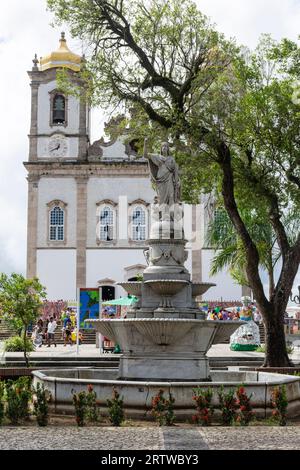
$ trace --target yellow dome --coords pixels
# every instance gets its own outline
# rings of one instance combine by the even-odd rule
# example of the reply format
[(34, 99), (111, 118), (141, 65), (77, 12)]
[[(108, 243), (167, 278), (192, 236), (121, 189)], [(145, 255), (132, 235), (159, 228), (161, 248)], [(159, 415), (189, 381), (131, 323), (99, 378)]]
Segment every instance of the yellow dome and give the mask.
[(77, 55), (71, 52), (67, 45), (65, 37), (65, 33), (61, 33), (60, 46), (58, 50), (46, 56), (41, 58), (40, 63), (40, 70), (44, 71), (48, 69), (59, 67), (67, 68), (79, 73), (82, 59), (79, 55)]

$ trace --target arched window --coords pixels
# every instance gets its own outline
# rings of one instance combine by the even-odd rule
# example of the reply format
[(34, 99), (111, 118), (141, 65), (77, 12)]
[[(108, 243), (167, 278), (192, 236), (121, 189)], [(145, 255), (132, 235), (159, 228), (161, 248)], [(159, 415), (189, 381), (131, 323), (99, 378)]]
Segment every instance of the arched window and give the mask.
[(114, 211), (108, 206), (104, 206), (106, 207), (103, 207), (100, 213), (100, 240), (103, 241), (112, 241), (114, 238)]
[(60, 206), (55, 206), (50, 212), (50, 223), (49, 225), (50, 229), (50, 233), (49, 235), (50, 241), (64, 241), (64, 225), (65, 215), (64, 210), (59, 207)]
[(65, 124), (66, 120), (66, 102), (65, 97), (61, 94), (55, 94), (53, 98), (53, 103), (52, 120), (53, 124)]
[(146, 212), (144, 208), (140, 206), (136, 206), (138, 207), (135, 207), (132, 213), (132, 240), (137, 241), (142, 241), (146, 240)]

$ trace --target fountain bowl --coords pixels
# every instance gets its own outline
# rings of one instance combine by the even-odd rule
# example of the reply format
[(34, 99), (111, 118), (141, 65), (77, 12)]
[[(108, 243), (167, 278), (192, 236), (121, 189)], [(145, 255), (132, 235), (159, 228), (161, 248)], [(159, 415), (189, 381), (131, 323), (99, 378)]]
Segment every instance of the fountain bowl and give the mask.
[(134, 281), (130, 282), (121, 282), (116, 284), (120, 286), (130, 295), (134, 295), (132, 296), (140, 297), (141, 295), (142, 282), (138, 281)]
[(203, 295), (209, 289), (216, 286), (216, 284), (212, 283), (202, 283), (198, 282), (200, 283), (192, 283), (192, 298)]
[(185, 280), (169, 280), (162, 279), (158, 280), (149, 280), (144, 282), (145, 286), (150, 286), (156, 294), (163, 296), (173, 296), (180, 292), (181, 290), (189, 284), (189, 282)]
[(116, 342), (120, 347), (123, 353), (120, 360), (119, 373), (119, 378), (129, 380), (144, 380), (161, 381), (165, 380), (186, 381), (206, 380), (210, 375), (208, 359), (206, 353), (213, 344), (229, 341), (230, 337), (238, 327), (245, 323), (240, 321), (218, 321), (177, 318), (171, 316), (167, 318), (153, 318), (147, 319), (141, 318), (119, 319), (87, 320), (98, 332)]

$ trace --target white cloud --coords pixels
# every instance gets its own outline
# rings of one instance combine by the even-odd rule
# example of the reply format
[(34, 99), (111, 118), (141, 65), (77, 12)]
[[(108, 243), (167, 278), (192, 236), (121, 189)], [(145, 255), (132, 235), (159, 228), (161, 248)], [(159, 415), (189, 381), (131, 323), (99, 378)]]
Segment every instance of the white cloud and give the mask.
[[(29, 80), (26, 71), (31, 69), (33, 56), (36, 52), (39, 58), (57, 47), (61, 28), (50, 28), (52, 17), (46, 10), (46, 0), (12, 0), (1, 3), (0, 28), (0, 61), (1, 65), (0, 82), (0, 133), (0, 212), (1, 216), (0, 235), (0, 271), (9, 271), (13, 270), (25, 272), (27, 191), (26, 173), (22, 163), (28, 156), (28, 135), (30, 124), (30, 91)], [(278, 39), (285, 36), (296, 39), (300, 31), (300, 0), (197, 0), (200, 9), (216, 23), (219, 30), (245, 44), (254, 47), (261, 33), (268, 32)], [(69, 47), (81, 54), (81, 45), (79, 41), (68, 39)], [(95, 130), (98, 122), (94, 122)], [(95, 116), (100, 117), (99, 111)]]
[(259, 38), (262, 33), (268, 33), (278, 40), (284, 37), (288, 37), (296, 41), (300, 33), (300, 0), (199, 0), (195, 0), (201, 11), (211, 18), (217, 25), (218, 29), (224, 33), (227, 37), (236, 37), (239, 42), (254, 48)]

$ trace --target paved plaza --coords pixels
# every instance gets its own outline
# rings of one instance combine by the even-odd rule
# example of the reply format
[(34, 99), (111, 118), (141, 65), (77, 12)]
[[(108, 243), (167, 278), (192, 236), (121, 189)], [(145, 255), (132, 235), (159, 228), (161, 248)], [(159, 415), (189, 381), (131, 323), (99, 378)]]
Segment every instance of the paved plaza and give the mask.
[(251, 427), (245, 428), (238, 427), (234, 428), (219, 427), (199, 428), (195, 427), (179, 428), (173, 427), (169, 428), (149, 427), (145, 428), (131, 427), (112, 428), (90, 427), (81, 428), (73, 427), (51, 427), (45, 428), (31, 427), (10, 427), (0, 428), (0, 450), (66, 450), (70, 449), (87, 450), (213, 450), (300, 450), (300, 427)]
[[(65, 450), (69, 449), (88, 450), (172, 450), (176, 451), (201, 450), (300, 450), (300, 426), (275, 427), (269, 426), (229, 427), (213, 426), (208, 428), (185, 425), (161, 428), (150, 424), (143, 427), (135, 427), (131, 421), (130, 426), (116, 428), (104, 426), (79, 428), (70, 424), (64, 427), (60, 424), (42, 428), (35, 426), (17, 427), (7, 426), (0, 428), (0, 450)], [(57, 348), (44, 346), (30, 355), (32, 359), (36, 357), (53, 358), (57, 357), (64, 358), (77, 357), (76, 346), (68, 346), (58, 345)], [(256, 358), (263, 358), (265, 354), (254, 352), (232, 352), (227, 343), (212, 346), (208, 353), (208, 357), (221, 357), (236, 358), (241, 357)], [(95, 345), (81, 345), (79, 351), (80, 357), (94, 358), (102, 356)], [(22, 357), (22, 353), (9, 353), (10, 357)]]
[[(56, 357), (70, 357), (77, 358), (77, 349), (76, 345), (70, 346), (57, 345), (57, 347), (52, 346), (49, 348), (44, 345), (34, 352), (30, 353), (30, 358), (43, 357), (47, 358)], [(256, 357), (263, 358), (265, 354), (253, 351), (231, 351), (229, 344), (216, 344), (218, 345), (213, 345), (206, 355), (209, 357), (226, 357), (231, 358), (246, 357), (251, 358)], [(79, 346), (79, 357), (93, 357), (97, 358), (102, 356), (99, 349), (94, 345), (88, 344)], [(6, 356), (17, 358), (24, 358), (23, 353), (12, 353), (10, 352), (5, 354), (3, 351), (3, 342), (0, 342), (0, 358)], [(111, 355), (115, 357), (119, 357), (116, 353)], [(103, 355), (106, 356), (110, 355), (108, 352)]]

